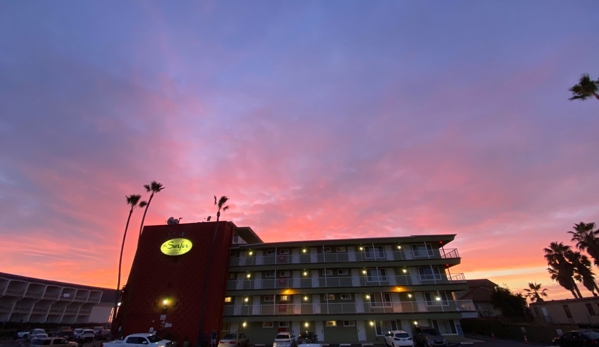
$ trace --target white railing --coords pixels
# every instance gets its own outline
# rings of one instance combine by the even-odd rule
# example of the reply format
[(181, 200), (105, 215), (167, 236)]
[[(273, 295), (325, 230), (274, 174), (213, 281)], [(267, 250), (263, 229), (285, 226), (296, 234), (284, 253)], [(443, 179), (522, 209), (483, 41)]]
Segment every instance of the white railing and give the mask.
[(305, 277), (297, 278), (274, 278), (258, 279), (228, 280), (227, 286), (227, 290), (277, 289), (302, 288), (329, 288), (352, 287), (386, 286), (393, 285), (416, 285), (439, 284), (462, 283), (466, 281), (465, 277), (462, 273), (449, 276), (442, 274), (429, 274), (417, 275), (413, 277), (409, 275), (386, 276), (382, 275), (374, 276), (360, 275), (359, 277), (345, 276)]
[(460, 258), (457, 249), (422, 249), (412, 250), (409, 249), (405, 250), (397, 250), (390, 252), (375, 250), (366, 250), (356, 251), (352, 260), (348, 252), (339, 253), (322, 253), (310, 254), (302, 253), (294, 255), (290, 254), (268, 255), (263, 255), (259, 256), (255, 255), (243, 257), (243, 262), (241, 257), (232, 257), (230, 261), (230, 266), (241, 266), (290, 264), (339, 263), (362, 262), (384, 262), (391, 261), (408, 260), (406, 253), (410, 254), (411, 258), (418, 259), (441, 259)]
[(277, 315), (300, 315), (323, 314), (366, 314), (389, 313), (439, 312), (472, 312), (476, 311), (475, 306), (471, 300), (462, 300), (456, 301), (442, 300), (440, 301), (419, 301), (397, 302), (367, 302), (359, 304), (354, 302), (342, 303), (329, 303), (325, 302), (318, 304), (306, 303), (302, 304), (284, 303), (279, 303), (256, 305), (247, 304), (241, 305), (226, 305), (224, 311), (224, 316), (239, 316), (262, 315), (268, 316)]

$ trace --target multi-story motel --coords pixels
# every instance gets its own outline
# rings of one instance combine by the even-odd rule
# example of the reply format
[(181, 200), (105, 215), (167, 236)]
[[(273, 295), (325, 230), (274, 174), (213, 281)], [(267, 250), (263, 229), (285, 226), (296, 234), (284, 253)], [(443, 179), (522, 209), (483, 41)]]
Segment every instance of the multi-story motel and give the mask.
[(40, 279), (4, 273), (0, 273), (0, 322), (47, 323), (67, 324), (88, 323), (107, 323), (112, 309), (115, 296), (115, 290)]
[(193, 344), (214, 329), (221, 336), (229, 332), (243, 332), (253, 344), (271, 344), (278, 331), (290, 331), (296, 335), (304, 331), (316, 333), (320, 341), (332, 343), (382, 342), (382, 336), (389, 330), (401, 329), (410, 333), (415, 325), (436, 327), (442, 334), (461, 334), (460, 319), (477, 317), (476, 310), (471, 300), (456, 301), (454, 292), (468, 289), (464, 276), (451, 270), (461, 262), (458, 250), (446, 247), (456, 235), (434, 235), (265, 243), (249, 228), (240, 228), (229, 222), (213, 222), (160, 226), (151, 226), (144, 229), (127, 287), (132, 291), (124, 294), (124, 313), (119, 315), (119, 324), (125, 333), (152, 330), (181, 341), (188, 340)]

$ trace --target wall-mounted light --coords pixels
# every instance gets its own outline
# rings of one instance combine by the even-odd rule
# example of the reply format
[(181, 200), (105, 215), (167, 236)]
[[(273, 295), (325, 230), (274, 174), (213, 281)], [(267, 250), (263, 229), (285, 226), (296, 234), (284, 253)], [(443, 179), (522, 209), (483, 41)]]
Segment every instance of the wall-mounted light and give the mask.
[(247, 275), (246, 273), (246, 278), (249, 278), (247, 279), (251, 278), (251, 274), (249, 272)]
[(308, 272), (306, 271), (304, 271), (303, 274), (303, 276), (308, 276)]
[(121, 302), (118, 302), (117, 306), (121, 306)]
[(362, 270), (362, 274), (366, 274), (368, 272), (366, 270)]
[(309, 300), (308, 296), (304, 296), (304, 301), (308, 301)]
[(302, 248), (302, 253), (307, 253), (307, 249), (305, 247), (303, 250)]
[(365, 297), (368, 301), (370, 299), (370, 295), (368, 294), (367, 293)]
[(369, 322), (370, 326), (374, 326), (374, 321), (371, 321)]
[(249, 251), (248, 254), (250, 256), (254, 255), (253, 254), (253, 251)]
[(246, 297), (244, 298), (244, 302), (246, 302), (247, 303), (249, 299), (250, 298)]
[(364, 248), (361, 246), (359, 248), (360, 251), (363, 251)]
[(248, 325), (247, 324), (246, 322), (243, 322), (242, 325), (244, 328)]
[(412, 294), (408, 294), (408, 297), (411, 298), (412, 298)]
[(398, 244), (397, 249), (402, 249), (402, 247), (403, 246), (399, 245)]
[(169, 300), (170, 299), (166, 298), (164, 300), (163, 298), (162, 304), (165, 306), (169, 304)]
[(309, 323), (307, 321), (304, 325), (305, 327), (309, 327)]
[(418, 321), (414, 321), (413, 323), (414, 325), (418, 325)]
[(440, 297), (436, 297), (435, 300), (437, 301), (441, 301), (441, 298)]
[(404, 273), (407, 273), (407, 269), (403, 268), (405, 269), (402, 269), (403, 274)]

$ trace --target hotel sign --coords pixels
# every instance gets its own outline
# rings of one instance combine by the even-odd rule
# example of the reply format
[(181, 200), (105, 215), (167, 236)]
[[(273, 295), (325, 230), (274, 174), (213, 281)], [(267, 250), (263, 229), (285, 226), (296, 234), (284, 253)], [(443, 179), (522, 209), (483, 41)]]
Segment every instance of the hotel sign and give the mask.
[(190, 251), (192, 247), (192, 243), (190, 240), (182, 238), (178, 238), (174, 239), (171, 239), (165, 242), (161, 246), (161, 252), (166, 255), (173, 256), (178, 256), (186, 253)]

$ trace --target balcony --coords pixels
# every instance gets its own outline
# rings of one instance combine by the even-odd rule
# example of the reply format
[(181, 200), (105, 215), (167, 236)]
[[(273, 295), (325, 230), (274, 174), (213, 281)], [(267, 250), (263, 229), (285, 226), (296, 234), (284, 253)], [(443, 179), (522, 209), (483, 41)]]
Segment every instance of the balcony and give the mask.
[(476, 312), (475, 306), (471, 300), (463, 300), (455, 301), (443, 300), (441, 301), (420, 301), (398, 302), (374, 302), (358, 303), (354, 302), (342, 303), (322, 303), (318, 304), (312, 303), (305, 304), (279, 303), (256, 305), (226, 305), (224, 311), (224, 316), (252, 316), (259, 315), (268, 316), (279, 315), (283, 316), (290, 315), (338, 314), (376, 314), (395, 313), (450, 312)]
[(319, 253), (283, 254), (258, 255), (238, 257), (232, 257), (230, 261), (230, 266), (280, 265), (283, 264), (306, 264), (329, 263), (375, 262), (399, 261), (415, 259), (450, 259), (459, 258), (459, 254), (457, 249), (434, 249), (396, 250), (392, 251), (381, 249), (367, 247), (364, 249), (353, 252), (333, 253), (323, 252)]
[(374, 276), (338, 276), (286, 278), (229, 280), (227, 284), (227, 290), (254, 290), (269, 289), (332, 288), (355, 287), (389, 286), (404, 285), (454, 284), (467, 282), (463, 274), (454, 274), (450, 276), (443, 274), (424, 274), (415, 276), (407, 275), (385, 276), (384, 275)]

